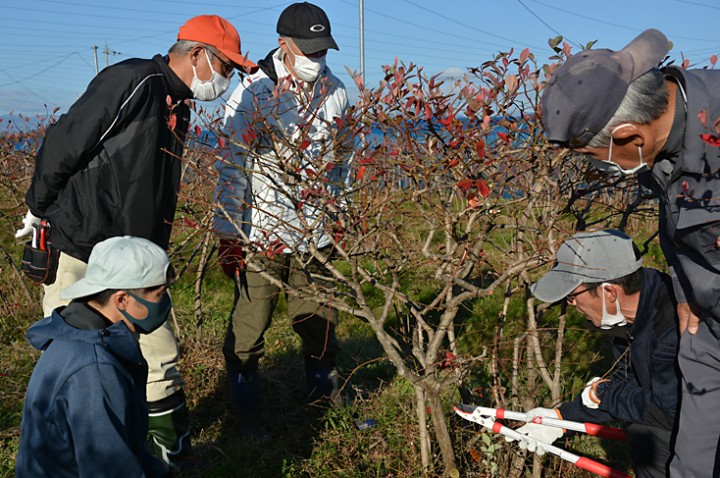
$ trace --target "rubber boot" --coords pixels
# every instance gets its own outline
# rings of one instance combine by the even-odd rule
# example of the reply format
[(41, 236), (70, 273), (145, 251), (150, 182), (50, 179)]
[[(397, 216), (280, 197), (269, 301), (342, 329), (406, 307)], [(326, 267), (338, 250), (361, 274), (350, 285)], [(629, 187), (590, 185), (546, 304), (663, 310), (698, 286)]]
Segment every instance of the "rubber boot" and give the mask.
[(192, 467), (194, 463), (192, 447), (190, 437), (189, 415), (183, 390), (181, 390), (162, 400), (148, 403), (149, 433), (154, 454), (161, 459), (172, 469), (181, 470)]
[(305, 372), (308, 400), (312, 404), (323, 406), (338, 407), (342, 405), (342, 397), (340, 393), (340, 377), (337, 371), (334, 367), (325, 367), (319, 368), (311, 361), (306, 361), (305, 366)]
[(271, 433), (266, 429), (262, 421), (260, 413), (260, 390), (257, 369), (239, 373), (228, 373), (231, 395), (236, 413), (239, 423), (238, 430), (241, 435), (249, 439), (263, 441), (269, 441), (272, 437)]

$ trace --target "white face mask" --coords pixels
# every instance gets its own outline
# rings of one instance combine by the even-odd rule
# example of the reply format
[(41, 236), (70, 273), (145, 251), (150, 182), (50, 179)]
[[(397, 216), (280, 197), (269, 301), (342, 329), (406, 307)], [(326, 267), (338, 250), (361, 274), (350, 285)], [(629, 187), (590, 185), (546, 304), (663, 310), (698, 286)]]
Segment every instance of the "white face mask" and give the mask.
[(205, 52), (206, 58), (212, 72), (212, 77), (208, 80), (200, 80), (197, 76), (195, 65), (192, 65), (193, 73), (194, 75), (190, 87), (194, 98), (203, 101), (210, 101), (215, 99), (222, 95), (228, 88), (230, 84), (230, 79), (225, 77), (214, 70), (210, 59), (206, 49)]
[(640, 164), (634, 168), (628, 169), (623, 168), (616, 163), (612, 161), (612, 151), (613, 143), (612, 136), (618, 129), (629, 126), (634, 127), (633, 125), (627, 123), (616, 126), (611, 132), (611, 138), (609, 147), (608, 158), (607, 160), (598, 160), (590, 157), (590, 162), (598, 169), (613, 174), (632, 175), (637, 173), (646, 168), (647, 168), (647, 164), (643, 160), (641, 146), (638, 146), (639, 157), (640, 159)]
[(616, 326), (623, 326), (627, 324), (626, 318), (622, 315), (619, 302), (619, 298), (616, 297), (615, 305), (616, 307), (616, 314), (609, 314), (606, 307), (605, 298), (605, 287), (612, 285), (608, 283), (601, 283), (602, 309), (602, 315), (600, 329), (609, 329)]
[(294, 54), (294, 63), (293, 68), (298, 78), (303, 81), (311, 83), (316, 81), (319, 77), (326, 65), (326, 55), (318, 58), (309, 58), (298, 54)]

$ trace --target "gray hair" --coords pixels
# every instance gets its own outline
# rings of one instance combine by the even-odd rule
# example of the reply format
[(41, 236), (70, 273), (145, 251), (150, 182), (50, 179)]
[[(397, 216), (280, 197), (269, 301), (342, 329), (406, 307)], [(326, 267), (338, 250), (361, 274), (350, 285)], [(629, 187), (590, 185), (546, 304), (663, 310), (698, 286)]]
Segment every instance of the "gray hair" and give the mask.
[(646, 73), (631, 83), (620, 105), (615, 113), (605, 126), (588, 142), (587, 147), (592, 148), (599, 148), (609, 146), (612, 128), (619, 124), (626, 123), (646, 124), (660, 116), (668, 107), (668, 92), (665, 82), (664, 74), (657, 68)]
[(210, 45), (200, 42), (189, 40), (179, 40), (169, 48), (169, 53), (180, 55), (183, 55), (197, 46), (201, 46), (209, 50), (214, 54), (218, 54), (218, 50), (214, 46)]

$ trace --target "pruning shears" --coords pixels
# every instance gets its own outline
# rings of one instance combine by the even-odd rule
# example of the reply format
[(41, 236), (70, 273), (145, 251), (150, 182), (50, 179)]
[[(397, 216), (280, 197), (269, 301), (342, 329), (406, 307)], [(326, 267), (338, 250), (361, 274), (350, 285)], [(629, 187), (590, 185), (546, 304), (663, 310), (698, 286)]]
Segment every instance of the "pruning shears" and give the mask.
[(621, 472), (587, 457), (576, 455), (556, 446), (541, 442), (518, 432), (500, 423), (497, 419), (506, 419), (515, 420), (562, 428), (601, 437), (622, 440), (626, 439), (623, 429), (588, 423), (583, 423), (566, 420), (543, 417), (537, 417), (528, 421), (525, 413), (493, 408), (471, 406), (461, 404), (454, 407), (455, 412), (460, 416), (468, 420), (479, 424), (486, 428), (516, 441), (532, 444), (575, 465), (580, 468), (605, 478), (631, 478), (628, 474)]

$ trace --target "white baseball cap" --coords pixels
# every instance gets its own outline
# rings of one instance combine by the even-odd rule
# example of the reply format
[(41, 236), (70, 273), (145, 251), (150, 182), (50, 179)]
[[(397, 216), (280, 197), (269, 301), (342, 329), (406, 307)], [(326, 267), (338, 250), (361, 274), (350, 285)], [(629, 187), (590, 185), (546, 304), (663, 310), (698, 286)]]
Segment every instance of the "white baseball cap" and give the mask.
[(59, 296), (63, 299), (70, 300), (90, 296), (108, 289), (121, 290), (149, 288), (163, 285), (167, 283), (167, 273), (170, 262), (168, 255), (162, 248), (147, 239), (129, 236), (118, 236), (97, 243), (92, 250), (89, 259), (85, 277), (61, 291)]

